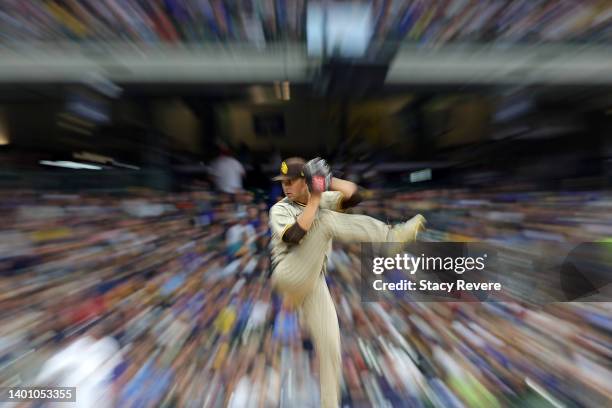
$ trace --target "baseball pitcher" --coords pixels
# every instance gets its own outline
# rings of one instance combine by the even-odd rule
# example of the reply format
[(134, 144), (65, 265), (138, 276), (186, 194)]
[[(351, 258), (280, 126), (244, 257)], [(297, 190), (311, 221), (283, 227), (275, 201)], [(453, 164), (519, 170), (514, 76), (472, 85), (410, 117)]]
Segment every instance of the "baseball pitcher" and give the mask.
[(325, 280), (327, 257), (333, 239), (343, 242), (411, 242), (415, 240), (419, 231), (424, 230), (425, 218), (419, 214), (406, 222), (392, 227), (372, 217), (342, 213), (347, 209), (358, 204), (361, 200), (357, 185), (351, 182), (333, 177), (326, 161), (318, 158), (306, 162), (301, 158), (293, 157), (282, 162), (280, 175), (273, 179), (282, 182), (283, 193), (287, 196), (270, 208), (270, 223), (272, 234), (272, 283), (274, 288), (301, 308), (302, 317), (310, 333), (319, 356), (320, 372), (321, 406), (325, 408), (338, 408), (341, 376), (341, 355), (339, 325), (334, 304)]

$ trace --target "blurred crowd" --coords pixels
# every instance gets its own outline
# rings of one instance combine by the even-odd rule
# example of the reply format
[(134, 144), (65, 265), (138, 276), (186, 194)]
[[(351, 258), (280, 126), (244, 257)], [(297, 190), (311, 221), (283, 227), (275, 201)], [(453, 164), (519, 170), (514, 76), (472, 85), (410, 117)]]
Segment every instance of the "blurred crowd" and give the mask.
[[(135, 0), (33, 1), (5, 0), (0, 5), (0, 45), (17, 44), (24, 42), (129, 42), (144, 46), (168, 43), (185, 43), (193, 46), (213, 41), (232, 41), (264, 46), (268, 43), (283, 41), (304, 42), (306, 37), (307, 4), (320, 2), (301, 0), (169, 0), (143, 1)], [(612, 5), (607, 0), (579, 1), (547, 0), (376, 0), (371, 3), (374, 38), (378, 40), (408, 41), (424, 45), (442, 44), (452, 42), (482, 42), (521, 43), (569, 41), (609, 42), (612, 34)], [(371, 2), (352, 2), (366, 4)]]
[[(0, 286), (0, 386), (33, 385), (77, 385), (77, 406), (162, 407), (318, 407), (317, 355), (296, 311), (270, 290), (268, 209), (270, 202), (249, 192), (226, 194), (203, 190), (171, 194), (136, 189), (124, 194), (46, 194), (23, 190), (0, 193)], [(609, 364), (612, 353), (612, 308), (610, 303), (552, 303), (539, 307), (521, 299), (495, 303), (415, 303), (406, 298), (387, 297), (376, 303), (361, 302), (359, 287), (359, 244), (335, 244), (328, 258), (328, 281), (338, 312), (342, 335), (343, 367), (342, 405), (349, 407), (440, 407), (549, 406), (608, 406), (612, 398), (612, 375)], [(460, 190), (435, 190), (376, 199), (376, 192), (354, 210), (391, 222), (404, 220), (419, 212), (427, 216), (431, 227), (423, 239), (443, 241), (480, 240), (580, 242), (609, 238), (612, 232), (609, 215), (612, 196), (601, 193), (477, 193)]]

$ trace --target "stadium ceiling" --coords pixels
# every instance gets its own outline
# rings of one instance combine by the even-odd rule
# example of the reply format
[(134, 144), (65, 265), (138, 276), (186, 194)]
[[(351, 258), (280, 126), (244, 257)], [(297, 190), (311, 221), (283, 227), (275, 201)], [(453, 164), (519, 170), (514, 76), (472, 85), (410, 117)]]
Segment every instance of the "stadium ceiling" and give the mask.
[[(288, 80), (298, 84), (311, 82), (322, 63), (322, 59), (309, 57), (303, 44), (280, 44), (257, 48), (250, 45), (234, 44), (214, 44), (197, 47), (158, 46), (148, 49), (137, 48), (128, 44), (104, 44), (97, 47), (68, 44), (54, 47), (21, 46), (18, 50), (0, 49), (0, 82), (80, 82), (93, 74), (115, 82), (128, 83), (192, 83), (211, 84), (260, 83)], [(591, 85), (612, 84), (612, 46), (556, 44), (519, 46), (498, 46), (490, 45), (447, 45), (428, 49), (411, 45), (401, 46), (390, 63), (385, 83), (390, 84), (439, 84), (443, 83), (472, 84), (562, 84)], [(376, 61), (365, 63), (376, 65)]]

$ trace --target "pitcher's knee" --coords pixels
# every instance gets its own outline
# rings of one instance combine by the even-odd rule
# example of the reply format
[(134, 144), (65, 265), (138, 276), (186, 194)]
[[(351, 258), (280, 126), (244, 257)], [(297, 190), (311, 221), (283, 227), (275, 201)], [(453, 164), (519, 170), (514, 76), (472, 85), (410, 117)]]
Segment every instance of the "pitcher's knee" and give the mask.
[(278, 270), (272, 274), (271, 279), (272, 287), (283, 296), (290, 297), (299, 304), (298, 300), (302, 300), (308, 292), (308, 283), (301, 279), (297, 279), (286, 271)]
[(283, 270), (277, 270), (272, 274), (271, 279), (272, 286), (275, 290), (284, 295), (295, 291), (295, 284), (287, 275)]

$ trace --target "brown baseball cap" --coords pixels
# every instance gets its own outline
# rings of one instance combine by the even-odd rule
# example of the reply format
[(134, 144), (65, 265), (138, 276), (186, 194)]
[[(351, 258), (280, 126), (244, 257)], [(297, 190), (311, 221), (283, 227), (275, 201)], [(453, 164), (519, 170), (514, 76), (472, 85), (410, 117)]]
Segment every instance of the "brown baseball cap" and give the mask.
[(281, 174), (280, 174), (272, 179), (275, 181), (289, 180), (295, 178), (304, 177), (303, 167), (306, 162), (303, 158), (297, 157), (292, 157), (286, 159), (282, 161), (280, 169)]

